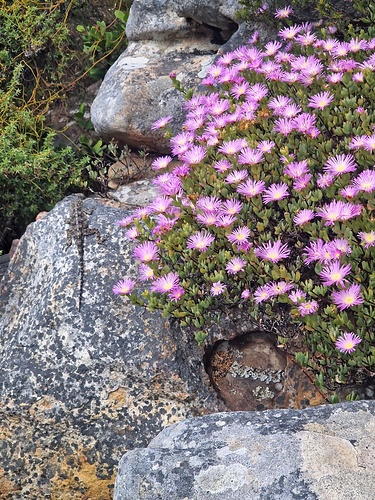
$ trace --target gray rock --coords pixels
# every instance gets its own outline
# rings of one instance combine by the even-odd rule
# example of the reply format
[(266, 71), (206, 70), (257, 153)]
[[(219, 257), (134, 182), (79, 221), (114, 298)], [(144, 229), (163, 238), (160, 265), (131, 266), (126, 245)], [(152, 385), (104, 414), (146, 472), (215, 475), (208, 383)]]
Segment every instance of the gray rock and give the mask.
[(197, 88), (201, 80), (214, 60), (220, 48), (239, 27), (234, 18), (237, 1), (232, 1), (187, 3), (164, 0), (135, 0), (132, 5), (126, 30), (129, 46), (107, 73), (99, 92), (91, 107), (91, 119), (97, 132), (106, 139), (114, 138), (133, 147), (145, 148), (162, 153), (169, 151), (169, 141), (164, 138), (163, 132), (151, 131), (151, 124), (161, 117), (170, 115), (174, 117), (172, 129), (174, 134), (180, 130), (184, 116), (181, 109), (183, 95), (174, 89), (169, 77), (170, 72), (174, 72), (185, 88)]
[(91, 118), (97, 132), (102, 136), (109, 139), (113, 138), (121, 143), (125, 143), (140, 149), (147, 148), (152, 151), (169, 152), (169, 140), (164, 137), (164, 131), (151, 131), (151, 125), (162, 116), (173, 116), (173, 133), (179, 131), (185, 118), (181, 106), (184, 99), (182, 94), (173, 87), (169, 75), (173, 71), (186, 88), (196, 87), (204, 76), (214, 59), (218, 45), (214, 49), (208, 50), (209, 39), (198, 40), (194, 39), (182, 43), (178, 41), (172, 42), (147, 41), (143, 42), (131, 42), (128, 48), (108, 71), (91, 108)]
[(114, 500), (232, 500), (243, 499), (262, 500), (266, 499), (279, 500), (365, 500), (374, 498), (375, 484), (375, 401), (362, 401), (351, 403), (323, 406), (301, 410), (271, 410), (264, 412), (240, 412), (216, 414), (187, 420), (165, 429), (144, 449), (132, 450), (121, 459), (115, 489)]
[[(78, 255), (74, 244), (66, 249), (66, 223), (74, 196), (62, 201), (47, 215), (28, 227), (0, 284), (0, 496), (9, 494), (13, 500), (29, 498), (60, 498), (106, 500), (112, 498), (116, 466), (123, 453), (133, 448), (147, 445), (148, 441), (165, 427), (182, 419), (215, 411), (223, 407), (208, 387), (201, 359), (202, 353), (193, 340), (169, 325), (161, 316), (132, 306), (128, 300), (112, 294), (112, 287), (119, 280), (134, 273), (131, 255), (133, 246), (124, 236), (124, 230), (114, 223), (131, 213), (118, 203), (95, 199), (84, 200), (84, 207), (89, 213), (89, 226), (99, 230), (105, 241), (100, 245), (93, 234), (85, 238), (85, 270), (81, 311), (78, 311)], [(130, 193), (128, 200), (123, 192), (122, 199), (130, 205), (134, 203)], [(137, 203), (142, 202), (141, 193), (137, 191)]]

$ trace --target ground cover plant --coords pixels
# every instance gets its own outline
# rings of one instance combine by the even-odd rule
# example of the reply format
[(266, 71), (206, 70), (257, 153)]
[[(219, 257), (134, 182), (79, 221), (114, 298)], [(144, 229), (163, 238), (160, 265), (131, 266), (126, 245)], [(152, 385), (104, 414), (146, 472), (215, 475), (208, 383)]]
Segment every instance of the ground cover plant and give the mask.
[[(153, 180), (160, 193), (150, 205), (119, 222), (129, 238), (135, 241), (134, 258), (138, 263), (138, 279), (124, 278), (114, 286), (114, 294), (128, 295), (133, 303), (153, 310), (160, 309), (165, 316), (175, 318), (184, 326), (195, 326), (197, 341), (203, 343), (209, 326), (230, 308), (246, 308), (254, 318), (273, 317), (279, 308), (286, 310), (304, 338), (305, 349), (291, 353), (297, 362), (314, 370), (317, 384), (324, 390), (374, 374), (375, 358), (374, 298), (375, 278), (375, 168), (375, 40), (366, 29), (357, 34), (349, 29), (347, 41), (337, 39), (329, 28), (316, 29), (313, 24), (295, 25), (291, 23), (279, 30), (277, 39), (262, 45), (255, 34), (248, 44), (221, 56), (210, 69), (204, 81), (207, 91), (191, 97), (185, 102), (186, 118), (182, 131), (171, 139), (171, 155), (160, 157), (152, 163), (155, 170), (164, 170)], [(167, 129), (173, 117), (162, 117), (153, 127)], [(290, 7), (276, 11), (276, 17), (287, 18), (292, 11)], [(173, 156), (181, 161), (178, 167), (167, 169)], [(180, 87), (174, 74), (171, 79)]]

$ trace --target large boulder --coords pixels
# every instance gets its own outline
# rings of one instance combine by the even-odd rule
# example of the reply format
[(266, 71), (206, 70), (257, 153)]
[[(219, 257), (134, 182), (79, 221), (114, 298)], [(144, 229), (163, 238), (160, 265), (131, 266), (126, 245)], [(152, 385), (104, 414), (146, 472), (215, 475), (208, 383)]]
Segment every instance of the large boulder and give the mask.
[[(135, 0), (132, 5), (126, 31), (129, 46), (107, 73), (91, 109), (91, 118), (97, 132), (105, 138), (114, 138), (120, 142), (139, 148), (146, 147), (153, 151), (162, 152), (168, 151), (168, 142), (161, 131), (151, 131), (151, 124), (161, 117), (171, 115), (175, 118), (172, 127), (175, 133), (179, 130), (183, 121), (181, 106), (184, 99), (182, 94), (173, 88), (169, 75), (172, 71), (186, 88), (196, 88), (214, 60), (221, 46), (227, 42), (239, 28), (234, 16), (239, 4), (237, 0), (222, 0), (214, 3), (205, 1), (183, 3), (170, 0)], [(243, 34), (245, 40), (249, 35)]]
[(76, 234), (70, 247), (66, 247), (69, 215), (79, 195), (69, 197), (61, 202), (47, 215), (29, 226), (19, 245), (0, 286), (0, 497), (15, 500), (34, 498), (109, 500), (112, 496), (118, 461), (127, 450), (147, 445), (148, 441), (165, 427), (185, 418), (223, 409), (214, 392), (209, 389), (201, 359), (202, 354), (193, 340), (169, 325), (160, 315), (133, 307), (128, 301), (112, 294), (112, 287), (120, 279), (133, 273), (132, 254), (133, 246), (115, 222), (130, 214), (131, 205), (142, 203), (142, 185), (136, 189), (129, 189), (122, 194), (127, 206), (101, 199), (85, 199), (82, 206), (90, 228), (96, 228), (102, 237), (98, 240), (93, 233), (84, 237), (84, 273), (81, 306), (79, 311), (79, 259)]
[(375, 484), (375, 401), (363, 401), (298, 410), (271, 410), (263, 412), (240, 412), (215, 414), (186, 420), (163, 430), (145, 449), (132, 450), (121, 459), (115, 490), (114, 500), (238, 500), (262, 500), (266, 499), (279, 500), (362, 500), (374, 498)]

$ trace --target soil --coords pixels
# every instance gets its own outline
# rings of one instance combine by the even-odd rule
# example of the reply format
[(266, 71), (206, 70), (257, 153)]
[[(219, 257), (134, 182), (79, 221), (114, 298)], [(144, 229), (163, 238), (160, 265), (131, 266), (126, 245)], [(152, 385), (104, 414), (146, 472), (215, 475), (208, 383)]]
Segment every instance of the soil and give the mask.
[[(299, 409), (322, 404), (327, 404), (329, 400), (327, 395), (320, 391), (314, 384), (315, 376), (312, 372), (301, 368), (286, 351), (285, 346), (277, 346), (277, 336), (271, 333), (263, 332), (255, 332), (239, 336), (231, 340), (218, 341), (207, 358), (206, 368), (215, 389), (230, 411), (248, 411), (286, 408)], [(361, 399), (373, 399), (375, 392), (375, 379), (367, 379), (365, 384), (355, 386), (349, 385), (336, 387), (336, 392), (343, 401), (354, 389)]]

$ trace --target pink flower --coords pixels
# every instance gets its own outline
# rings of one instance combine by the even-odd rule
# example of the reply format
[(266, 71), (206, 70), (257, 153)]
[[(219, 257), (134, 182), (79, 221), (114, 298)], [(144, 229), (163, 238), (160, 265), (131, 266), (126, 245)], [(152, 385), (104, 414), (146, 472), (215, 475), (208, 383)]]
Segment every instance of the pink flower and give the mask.
[(203, 213), (199, 214), (196, 215), (196, 220), (201, 223), (207, 226), (214, 225), (216, 225), (218, 221), (218, 216), (213, 212), (207, 211), (203, 211)]
[(235, 184), (240, 182), (244, 180), (249, 175), (247, 170), (240, 170), (238, 171), (234, 171), (228, 175), (225, 179), (226, 182), (230, 184)]
[(139, 232), (137, 228), (137, 227), (134, 226), (127, 231), (126, 230), (125, 236), (128, 238), (132, 240), (134, 240), (139, 236)]
[(117, 295), (126, 295), (130, 293), (135, 285), (135, 281), (131, 279), (125, 279), (117, 282), (113, 287), (113, 293)]
[(371, 230), (373, 231), (367, 232), (362, 232), (358, 233), (358, 237), (362, 240), (361, 241), (365, 248), (374, 247), (375, 245), (375, 231)]
[(373, 151), (375, 148), (375, 134), (371, 135), (373, 136), (365, 136), (364, 143), (364, 148), (368, 151)]
[(250, 229), (246, 226), (241, 226), (232, 231), (227, 237), (229, 241), (233, 244), (241, 244), (247, 241), (250, 235)]
[(172, 301), (176, 302), (184, 295), (185, 291), (183, 287), (179, 285), (176, 285), (168, 294), (168, 298)]
[(249, 100), (259, 101), (268, 94), (268, 90), (267, 86), (261, 83), (257, 83), (253, 85), (252, 85), (249, 90), (247, 95)]
[(181, 160), (185, 162), (190, 165), (192, 164), (194, 165), (200, 163), (205, 157), (207, 153), (206, 149), (204, 147), (200, 146), (191, 146), (190, 149), (181, 155)]
[(277, 53), (277, 52), (282, 46), (283, 45), (279, 42), (275, 41), (270, 41), (272, 42), (268, 42), (264, 47), (265, 51), (265, 55), (270, 56), (271, 56)]
[(166, 212), (172, 203), (172, 198), (165, 196), (159, 196), (161, 197), (156, 197), (153, 201), (150, 206), (151, 207), (153, 211), (161, 213)]
[(154, 260), (158, 260), (158, 253), (159, 251), (157, 246), (154, 242), (146, 241), (135, 248), (133, 252), (133, 256), (135, 259), (145, 263), (145, 262), (149, 262)]
[(345, 278), (351, 271), (351, 265), (349, 264), (345, 266), (341, 266), (340, 261), (334, 261), (323, 268), (319, 274), (321, 278), (323, 285), (327, 286), (336, 285), (344, 286), (347, 281)]
[(154, 271), (148, 265), (141, 263), (139, 266), (138, 270), (139, 274), (139, 279), (142, 281), (146, 281), (154, 278)]
[(242, 150), (242, 151), (239, 156), (238, 159), (239, 164), (252, 165), (258, 164), (259, 162), (263, 161), (264, 157), (263, 156), (263, 152), (259, 150), (247, 147)]
[(281, 114), (283, 109), (288, 105), (293, 103), (292, 99), (289, 97), (283, 95), (279, 95), (269, 100), (268, 107), (273, 110), (276, 115), (280, 115)]
[(217, 161), (213, 166), (213, 168), (219, 172), (224, 172), (230, 169), (232, 166), (228, 160), (224, 159)]
[(358, 193), (359, 192), (357, 188), (353, 186), (346, 186), (346, 187), (340, 190), (340, 194), (344, 197), (350, 199), (356, 196)]
[(243, 95), (244, 97), (249, 89), (249, 83), (246, 81), (233, 85), (230, 94), (237, 99), (240, 99)]
[(152, 232), (153, 235), (160, 235), (170, 231), (177, 221), (179, 217), (175, 217), (171, 218), (167, 217), (163, 214), (158, 214), (157, 217), (157, 224), (154, 228)]
[(317, 178), (317, 182), (316, 182), (318, 187), (323, 188), (330, 186), (333, 182), (334, 180), (334, 176), (332, 173), (328, 172), (327, 172), (323, 174), (319, 174)]
[(283, 28), (283, 29), (279, 31), (278, 36), (286, 40), (291, 40), (301, 31), (302, 27), (300, 26), (294, 25), (294, 26)]
[(235, 216), (233, 215), (220, 215), (216, 224), (219, 227), (228, 227), (233, 224), (237, 220)]
[(273, 201), (278, 201), (288, 196), (289, 193), (287, 184), (283, 183), (273, 183), (275, 184), (271, 184), (263, 193), (262, 196), (263, 200), (265, 203), (269, 203)]
[(167, 172), (162, 174), (157, 177), (152, 181), (155, 186), (157, 186), (158, 190), (161, 195), (173, 196), (179, 192), (181, 188), (181, 180), (172, 173)]
[(361, 213), (362, 209), (361, 205), (358, 205), (347, 202), (337, 201), (335, 200), (330, 203), (325, 205), (321, 208), (317, 208), (316, 212), (317, 216), (318, 216), (325, 220), (325, 225), (333, 225), (335, 221), (346, 220), (357, 216)]
[(304, 161), (296, 162), (292, 162), (288, 164), (284, 167), (284, 174), (289, 176), (293, 179), (296, 179), (301, 176), (309, 172), (308, 164), (306, 160), (302, 160)]
[(295, 180), (293, 184), (293, 189), (295, 189), (297, 191), (301, 191), (307, 187), (312, 177), (312, 175), (308, 173), (301, 176), (296, 179)]
[(291, 6), (285, 6), (287, 7), (277, 9), (275, 12), (275, 18), (280, 19), (288, 18), (291, 13), (292, 15), (293, 11), (293, 10)]
[(148, 207), (141, 207), (136, 210), (135, 211), (133, 214), (133, 219), (145, 219), (151, 214), (152, 210), (150, 206), (146, 206)]
[(349, 288), (332, 293), (332, 298), (333, 302), (337, 307), (341, 311), (350, 307), (362, 304), (364, 300), (361, 295), (360, 285), (352, 284)]
[(270, 288), (272, 292), (272, 294), (276, 296), (279, 295), (283, 294), (293, 289), (294, 285), (293, 283), (288, 283), (284, 281), (278, 281), (280, 282), (270, 283)]
[(329, 74), (326, 79), (327, 82), (330, 83), (336, 84), (340, 82), (342, 79), (344, 75), (344, 73), (340, 72), (337, 73)]
[(115, 224), (121, 227), (126, 227), (130, 225), (133, 221), (134, 219), (134, 215), (130, 215), (132, 216), (128, 216), (116, 222)]
[(259, 194), (262, 193), (265, 188), (265, 183), (262, 181), (255, 181), (251, 179), (249, 179), (237, 186), (236, 190), (238, 193), (248, 197), (251, 197)]
[(332, 102), (334, 98), (334, 95), (329, 92), (322, 92), (313, 96), (309, 99), (308, 104), (309, 107), (322, 109), (324, 108)]
[(298, 311), (301, 317), (308, 315), (313, 314), (318, 310), (319, 306), (318, 302), (314, 300), (310, 301), (300, 303), (298, 307)]
[(222, 206), (222, 201), (220, 200), (215, 196), (203, 196), (198, 199), (198, 200), (196, 204), (197, 208), (207, 211), (214, 212), (216, 212), (220, 210)]
[(342, 334), (344, 335), (339, 336), (335, 343), (335, 347), (341, 352), (344, 353), (349, 354), (355, 351), (357, 345), (361, 342), (361, 338), (357, 335), (356, 336), (353, 332), (350, 332), (346, 333)]
[(222, 208), (220, 209), (220, 213), (224, 215), (234, 215), (240, 212), (242, 208), (243, 204), (243, 203), (235, 199), (227, 199), (223, 204)]
[(275, 121), (275, 122), (273, 130), (280, 133), (285, 136), (289, 134), (294, 128), (294, 126), (293, 119), (285, 118), (280, 118)]
[(212, 244), (215, 238), (207, 231), (201, 231), (189, 237), (187, 241), (187, 248), (200, 250), (201, 252), (206, 251), (208, 247)]
[(293, 118), (297, 115), (302, 111), (302, 108), (298, 106), (295, 104), (291, 104), (287, 106), (282, 110), (282, 116), (285, 118)]
[(309, 135), (312, 131), (315, 131), (315, 122), (316, 118), (315, 115), (312, 115), (308, 113), (303, 113), (292, 119), (292, 126), (298, 131), (302, 133), (305, 133)]
[(166, 275), (156, 279), (151, 286), (151, 291), (154, 292), (163, 293), (161, 294), (169, 293), (175, 288), (179, 285), (179, 278), (177, 273), (170, 272)]
[(353, 181), (353, 186), (359, 191), (369, 192), (369, 193), (375, 190), (375, 171), (373, 170), (365, 170), (359, 174)]
[(224, 141), (220, 147), (218, 148), (218, 152), (229, 155), (232, 155), (238, 152), (243, 148), (247, 146), (247, 142), (246, 139), (236, 139), (234, 140), (228, 141)]
[(337, 155), (329, 159), (324, 166), (324, 170), (330, 174), (335, 175), (344, 174), (342, 173), (352, 172), (356, 170), (355, 158), (351, 155), (346, 155)]
[(152, 162), (152, 166), (153, 170), (159, 170), (167, 167), (168, 165), (172, 160), (173, 159), (169, 156), (164, 156), (158, 158)]
[(254, 295), (254, 299), (256, 303), (260, 303), (274, 296), (271, 288), (269, 284), (265, 284), (265, 285), (259, 287), (255, 290)]
[(275, 142), (270, 140), (264, 140), (260, 142), (259, 142), (257, 146), (257, 150), (258, 149), (264, 153), (269, 153), (275, 146)]
[(217, 116), (222, 114), (230, 108), (230, 104), (228, 100), (226, 99), (219, 99), (219, 100), (212, 104), (210, 108), (209, 107), (209, 111), (212, 115)]
[(241, 294), (241, 298), (243, 299), (247, 299), (249, 298), (251, 294), (250, 295), (250, 290), (248, 289), (244, 289)]
[(345, 238), (337, 238), (328, 243), (328, 244), (330, 248), (335, 254), (335, 258), (339, 258), (343, 255), (349, 255), (352, 251), (352, 250), (348, 242)]
[(212, 296), (216, 296), (222, 294), (226, 288), (228, 286), (218, 281), (212, 284), (210, 291)]
[(254, 253), (258, 258), (273, 262), (275, 263), (282, 259), (286, 258), (290, 255), (290, 251), (288, 249), (286, 244), (282, 245), (281, 241), (277, 240), (275, 243), (269, 242), (255, 249)]
[(163, 117), (154, 122), (151, 127), (151, 130), (155, 130), (163, 128), (173, 120), (173, 117), (171, 116), (165, 116), (167, 117)]
[(288, 297), (294, 305), (295, 304), (306, 298), (306, 293), (301, 290), (293, 290), (288, 296)]
[(303, 46), (309, 46), (314, 44), (314, 43), (317, 39), (316, 35), (315, 35), (309, 31), (305, 34), (301, 35), (301, 34), (296, 37), (296, 43)]
[(299, 211), (297, 215), (293, 218), (294, 223), (297, 225), (302, 225), (307, 223), (313, 219), (314, 219), (315, 215), (314, 211), (308, 209), (304, 209), (300, 211)]
[(243, 270), (246, 265), (246, 261), (240, 257), (236, 257), (231, 260), (231, 261), (227, 263), (226, 267), (226, 271), (230, 274), (236, 274), (240, 271)]
[(359, 149), (365, 147), (367, 137), (366, 135), (362, 135), (360, 136), (356, 136), (351, 139), (349, 146), (350, 149)]
[(335, 257), (334, 253), (332, 249), (332, 245), (323, 241), (322, 239), (320, 239), (311, 242), (309, 247), (306, 247), (303, 252), (304, 254), (304, 261), (307, 265), (313, 262), (318, 261), (322, 262), (331, 260)]
[(191, 133), (187, 132), (183, 132), (171, 138), (170, 142), (172, 147), (172, 153), (175, 155), (181, 154), (185, 152), (189, 147), (189, 146), (194, 139), (194, 135)]

